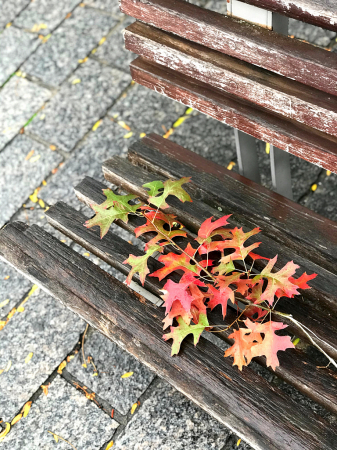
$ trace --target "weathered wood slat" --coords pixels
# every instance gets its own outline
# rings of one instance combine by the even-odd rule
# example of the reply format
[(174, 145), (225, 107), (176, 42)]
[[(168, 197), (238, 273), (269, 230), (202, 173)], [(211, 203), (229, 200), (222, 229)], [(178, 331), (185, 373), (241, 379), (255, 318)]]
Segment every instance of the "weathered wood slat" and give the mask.
[(337, 12), (335, 0), (257, 0), (239, 0), (244, 3), (245, 3), (266, 9), (270, 11), (276, 12), (292, 18), (334, 31), (337, 31)]
[[(100, 239), (99, 229), (88, 229), (83, 226), (86, 219), (84, 215), (64, 203), (60, 202), (50, 208), (46, 213), (47, 218), (51, 225), (109, 264), (126, 274), (129, 270), (128, 266), (121, 264), (131, 253), (140, 257), (143, 253), (111, 231), (108, 232), (104, 239)], [(279, 354), (280, 365), (274, 373), (297, 388), (304, 394), (328, 409), (333, 413), (337, 413), (337, 382), (333, 371), (317, 369), (317, 364), (303, 351), (297, 349)], [(218, 309), (208, 313), (210, 326), (222, 323), (227, 327), (234, 322), (236, 317), (236, 312), (229, 310), (224, 321)], [(148, 278), (146, 288), (158, 296), (162, 294), (160, 290), (166, 281), (158, 282), (157, 278)], [(157, 270), (164, 265), (150, 256), (148, 263), (151, 272)], [(217, 332), (217, 336), (231, 343), (228, 337), (232, 330)], [(265, 366), (265, 358), (257, 358), (258, 363)], [(139, 277), (135, 275), (134, 280), (139, 282)], [(219, 326), (214, 328), (219, 330)]]
[(306, 43), (265, 29), (249, 23), (234, 19), (180, 0), (121, 0), (120, 4), (122, 12), (163, 30), (177, 34), (187, 39), (243, 60), (279, 74), (329, 93), (336, 95), (337, 91), (337, 55)]
[[(220, 207), (231, 208), (233, 212), (245, 215), (264, 228), (264, 232), (280, 242), (298, 250), (300, 254), (304, 255), (337, 275), (337, 223), (321, 216), (305, 207), (274, 192), (189, 150), (154, 133), (131, 145), (128, 156), (132, 163), (144, 166), (149, 170), (167, 178), (179, 178), (187, 176), (192, 177), (189, 186), (193, 186), (196, 197), (215, 206), (217, 201)], [(289, 236), (289, 241), (283, 237), (285, 233)]]
[[(309, 316), (307, 311), (312, 309), (302, 296), (295, 301), (284, 297), (278, 306), (278, 310), (288, 314), (291, 313), (293, 317), (307, 327), (318, 336), (318, 343), (332, 358), (337, 358), (337, 335), (335, 332), (335, 318), (331, 312), (324, 309)], [(114, 157), (103, 164), (103, 172), (106, 179), (111, 182), (121, 187), (126, 191), (137, 195), (143, 200), (147, 200), (147, 191), (141, 185), (154, 180), (152, 175), (139, 167), (132, 166), (128, 161), (118, 157)], [(219, 217), (218, 212), (212, 208), (207, 209), (208, 205), (204, 204), (201, 210), (202, 202), (185, 203), (183, 204), (177, 199), (173, 198), (168, 202), (170, 206), (166, 211), (175, 214), (185, 224), (187, 216), (193, 230), (198, 229), (203, 221), (210, 216)], [(305, 337), (303, 333), (289, 321), (285, 320), (290, 325), (289, 329), (294, 330), (295, 334)], [(295, 262), (300, 258), (296, 257)], [(259, 236), (260, 241), (263, 236)], [(289, 252), (287, 252), (289, 262)]]
[(175, 70), (183, 74), (197, 79), (223, 91), (247, 100), (267, 109), (337, 137), (337, 98), (317, 90), (254, 66), (224, 54), (176, 36), (169, 34), (145, 24), (136, 22), (125, 29), (124, 35), (126, 49), (127, 49), (147, 59)]
[(266, 142), (270, 143), (279, 148), (317, 165), (337, 173), (337, 138), (318, 131), (296, 122), (271, 113), (242, 99), (235, 98), (228, 94), (207, 84), (152, 62), (146, 61), (139, 57), (130, 66), (132, 77), (138, 83), (157, 92), (193, 108), (229, 125)]
[(324, 420), (293, 401), (284, 402), (284, 394), (276, 389), (271, 389), (267, 382), (247, 368), (241, 375), (222, 354), (221, 350), (202, 338), (196, 350), (188, 340), (184, 345), (181, 354), (173, 359), (169, 355), (169, 343), (163, 341), (160, 323), (163, 313), (160, 309), (151, 305), (138, 295), (93, 264), (34, 225), (22, 232), (22, 227), (11, 223), (0, 232), (0, 257), (11, 264), (62, 302), (109, 338), (117, 342), (216, 418), (236, 432), (257, 450), (332, 450), (337, 435)]

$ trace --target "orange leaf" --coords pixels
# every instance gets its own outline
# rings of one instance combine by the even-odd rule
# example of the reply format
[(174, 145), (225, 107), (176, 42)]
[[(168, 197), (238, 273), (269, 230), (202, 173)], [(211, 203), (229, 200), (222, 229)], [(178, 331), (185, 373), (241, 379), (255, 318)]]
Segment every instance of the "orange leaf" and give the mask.
[(67, 364), (66, 361), (63, 361), (59, 366), (57, 372), (60, 374), (62, 374), (63, 369), (65, 368)]
[(131, 408), (131, 414), (135, 414), (134, 413), (138, 406), (138, 403), (134, 403)]
[(20, 419), (21, 421), (22, 416), (23, 417), (22, 413), (19, 414), (12, 420), (11, 425), (12, 426), (16, 424)]
[(47, 385), (41, 385), (41, 387), (43, 391), (43, 392), (47, 397), (48, 393), (48, 389), (50, 385), (50, 383)]
[(22, 410), (23, 416), (24, 418), (27, 417), (28, 414), (30, 410), (32, 403), (32, 401), (28, 401), (30, 402), (27, 402), (24, 406)]

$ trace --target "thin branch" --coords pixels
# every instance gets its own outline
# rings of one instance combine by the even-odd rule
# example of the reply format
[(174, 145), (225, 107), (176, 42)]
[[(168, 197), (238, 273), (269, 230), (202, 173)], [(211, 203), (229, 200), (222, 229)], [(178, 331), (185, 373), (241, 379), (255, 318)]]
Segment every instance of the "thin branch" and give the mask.
[(68, 444), (75, 450), (77, 450), (76, 447), (67, 440), (60, 436), (55, 433), (52, 432), (48, 430), (47, 429), (48, 433), (49, 433), (53, 435), (53, 436), (57, 443), (59, 438), (60, 439), (67, 443)]

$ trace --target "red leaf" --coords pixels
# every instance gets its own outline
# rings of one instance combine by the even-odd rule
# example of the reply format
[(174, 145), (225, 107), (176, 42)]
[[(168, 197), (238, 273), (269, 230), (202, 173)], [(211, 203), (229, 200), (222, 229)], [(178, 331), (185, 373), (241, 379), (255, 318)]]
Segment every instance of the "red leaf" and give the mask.
[[(213, 216), (205, 220), (202, 224), (198, 232), (198, 237), (202, 240), (206, 239), (210, 236), (213, 231), (228, 224), (227, 219), (232, 215), (228, 215), (212, 222)], [(197, 242), (201, 243), (199, 240)]]
[(208, 308), (214, 309), (215, 306), (220, 305), (222, 306), (222, 310), (223, 318), (226, 316), (228, 300), (230, 300), (234, 304), (235, 299), (234, 297), (234, 293), (232, 289), (226, 286), (218, 289), (211, 285), (210, 284), (208, 289), (212, 296), (208, 304)]
[(269, 262), (270, 258), (264, 257), (252, 252), (249, 252), (248, 255), (249, 256), (255, 261), (255, 260), (260, 259), (268, 260)]
[(193, 317), (191, 312), (186, 312), (181, 303), (179, 300), (175, 300), (172, 305), (171, 309), (163, 321), (164, 323), (163, 329), (165, 329), (173, 323), (173, 319), (176, 317), (181, 316), (185, 323), (189, 325), (192, 318)]
[(176, 284), (173, 280), (168, 280), (164, 286), (163, 290), (164, 294), (162, 297), (164, 301), (164, 305), (166, 308), (166, 315), (171, 310), (172, 306), (175, 301), (179, 301), (186, 312), (190, 312), (191, 306), (192, 300), (193, 302), (193, 297), (187, 289), (189, 282), (185, 283), (180, 282)]
[(290, 282), (298, 286), (298, 288), (303, 289), (308, 289), (312, 288), (306, 283), (309, 281), (313, 279), (317, 276), (317, 274), (307, 275), (306, 272), (305, 273), (301, 275), (298, 279), (295, 279), (291, 277), (289, 279)]

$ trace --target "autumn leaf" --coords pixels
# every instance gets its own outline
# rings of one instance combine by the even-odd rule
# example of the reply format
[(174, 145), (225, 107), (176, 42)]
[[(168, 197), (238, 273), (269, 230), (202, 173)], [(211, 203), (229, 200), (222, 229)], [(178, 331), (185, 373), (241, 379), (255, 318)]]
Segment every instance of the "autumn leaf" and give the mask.
[(30, 410), (32, 403), (32, 401), (28, 401), (30, 402), (26, 402), (22, 410), (23, 416), (24, 418), (27, 417), (28, 414)]
[(85, 222), (85, 226), (88, 228), (95, 226), (100, 226), (100, 235), (102, 239), (109, 230), (110, 227), (115, 220), (119, 219), (126, 223), (128, 222), (128, 214), (137, 210), (139, 205), (130, 205), (126, 210), (123, 206), (115, 205), (108, 209), (105, 208), (100, 205), (91, 205), (92, 209), (96, 212), (96, 215), (91, 219)]
[(21, 413), (16, 416), (14, 418), (11, 423), (11, 426), (15, 425), (18, 421), (20, 421), (23, 416), (23, 414)]
[[(191, 178), (189, 177), (184, 177), (179, 180), (167, 180), (163, 183), (159, 181), (152, 182), (142, 185), (149, 190), (149, 195), (148, 202), (156, 207), (164, 209), (170, 207), (166, 202), (167, 197), (170, 195), (177, 197), (181, 202), (189, 201), (190, 202), (192, 201), (189, 195), (182, 187), (182, 185), (189, 182)], [(162, 188), (164, 192), (160, 192)]]
[(170, 310), (163, 321), (164, 325), (163, 326), (164, 331), (168, 326), (172, 325), (174, 318), (180, 316), (185, 323), (189, 325), (193, 316), (192, 315), (190, 311), (187, 312), (182, 305), (181, 301), (179, 300), (178, 300), (173, 301), (173, 302)]
[[(111, 189), (103, 189), (103, 193), (107, 198), (100, 206), (104, 208), (109, 208), (113, 206), (117, 203), (122, 206), (126, 209), (131, 206), (129, 202), (134, 199), (137, 198), (136, 195), (118, 195), (114, 193)], [(137, 206), (141, 206), (140, 204)]]
[[(216, 230), (228, 224), (227, 219), (232, 215), (228, 215), (212, 222), (213, 217), (211, 217), (205, 220), (200, 227), (197, 240), (199, 244), (201, 244), (206, 241), (205, 240), (214, 236), (218, 234), (218, 230), (216, 233), (212, 233)], [(224, 232), (228, 232), (228, 230), (222, 230), (221, 229), (220, 234)]]
[(184, 338), (190, 334), (193, 334), (194, 340), (194, 345), (196, 346), (204, 329), (209, 326), (208, 320), (206, 315), (200, 315), (199, 322), (197, 325), (187, 325), (181, 317), (177, 317), (178, 327), (170, 327), (170, 333), (163, 336), (164, 340), (166, 341), (173, 338), (173, 342), (171, 356), (178, 354), (180, 349), (181, 344)]
[(227, 312), (227, 308), (228, 300), (230, 300), (234, 305), (235, 299), (234, 291), (231, 288), (227, 286), (221, 287), (218, 289), (211, 285), (209, 285), (208, 290), (212, 295), (212, 296), (208, 304), (208, 308), (214, 309), (217, 305), (221, 305), (222, 309), (223, 318), (225, 318)]
[(172, 306), (175, 301), (179, 301), (183, 309), (188, 313), (190, 310), (193, 299), (193, 297), (187, 289), (190, 283), (191, 282), (185, 282), (187, 283), (181, 282), (177, 283), (169, 279), (164, 286), (163, 290), (164, 294), (162, 297), (164, 301), (164, 305), (166, 309), (166, 314), (170, 312)]
[[(152, 277), (157, 277), (160, 281), (175, 270), (183, 270), (185, 273), (190, 272), (197, 275), (201, 272), (201, 268), (196, 265), (192, 265), (190, 261), (195, 251), (191, 246), (189, 242), (185, 249), (185, 253), (178, 255), (172, 252), (171, 252), (166, 255), (162, 255), (158, 260), (164, 264), (164, 267), (158, 270), (150, 275)], [(184, 254), (187, 253), (190, 257)]]
[(147, 249), (146, 254), (142, 256), (129, 255), (129, 258), (124, 261), (123, 264), (128, 264), (132, 267), (130, 271), (126, 280), (126, 284), (130, 285), (132, 278), (135, 273), (139, 273), (141, 283), (144, 285), (145, 281), (146, 275), (150, 273), (150, 271), (147, 265), (149, 257), (154, 253), (158, 251), (162, 251), (162, 247), (155, 245)]
[(133, 375), (135, 373), (133, 372), (129, 372), (125, 373), (120, 377), (124, 379), (125, 378), (127, 378)]
[(309, 281), (313, 279), (317, 276), (317, 274), (307, 275), (305, 271), (298, 279), (295, 279), (291, 277), (289, 279), (290, 282), (298, 286), (298, 288), (303, 289), (311, 289), (311, 287), (306, 283)]
[(0, 443), (3, 440), (10, 430), (11, 426), (10, 423), (6, 422), (6, 426), (5, 429), (1, 432), (0, 433)]
[(225, 357), (232, 356), (234, 359), (233, 366), (237, 365), (240, 371), (242, 371), (242, 367), (247, 365), (251, 362), (252, 356), (251, 349), (255, 342), (250, 337), (251, 330), (244, 328), (240, 328), (229, 335), (229, 338), (234, 340), (234, 344), (228, 349), (226, 351), (224, 355)]
[(274, 332), (278, 330), (284, 329), (288, 326), (279, 322), (275, 322), (271, 321), (263, 323), (255, 323), (247, 319), (244, 322), (247, 327), (255, 333), (263, 333), (264, 335), (263, 341), (258, 343), (251, 348), (251, 354), (253, 357), (260, 356), (265, 356), (267, 366), (271, 366), (274, 371), (279, 365), (279, 361), (277, 355), (277, 351), (283, 351), (289, 348), (295, 348), (295, 347), (291, 340), (290, 336), (279, 336)]
[(60, 374), (62, 374), (63, 369), (65, 368), (67, 364), (66, 361), (63, 361), (59, 366), (57, 372)]
[(131, 408), (131, 415), (133, 415), (138, 406), (138, 403), (134, 403)]

